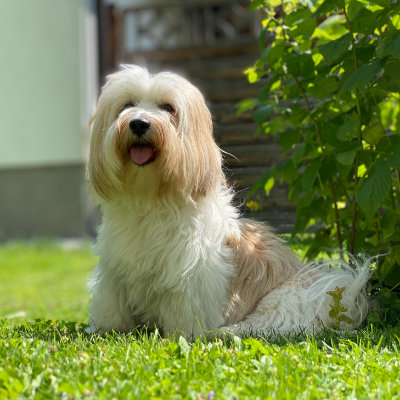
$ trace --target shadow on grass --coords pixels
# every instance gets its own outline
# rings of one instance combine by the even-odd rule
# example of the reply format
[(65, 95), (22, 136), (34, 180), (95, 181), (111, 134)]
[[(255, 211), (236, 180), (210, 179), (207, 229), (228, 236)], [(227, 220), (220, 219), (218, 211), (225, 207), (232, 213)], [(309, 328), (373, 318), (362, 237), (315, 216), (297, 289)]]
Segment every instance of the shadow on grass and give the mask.
[[(281, 347), (310, 343), (319, 348), (336, 347), (346, 345), (351, 349), (354, 345), (372, 347), (385, 347), (391, 350), (398, 350), (400, 346), (400, 326), (381, 328), (375, 328), (371, 325), (355, 331), (344, 331), (340, 332), (326, 329), (311, 335), (301, 331), (287, 335), (274, 332), (267, 336), (254, 335), (250, 333), (241, 338), (227, 335), (220, 339), (192, 338), (188, 343), (193, 343), (199, 340), (208, 343), (219, 342), (228, 348), (233, 347), (245, 349), (254, 345), (256, 341), (265, 346), (273, 345)], [(53, 343), (66, 341), (94, 342), (105, 341), (126, 343), (127, 339), (145, 342), (149, 341), (153, 342), (158, 340), (179, 341), (179, 335), (162, 336), (156, 328), (141, 327), (130, 333), (109, 332), (104, 335), (86, 333), (87, 324), (70, 321), (48, 320), (36, 320), (32, 322), (26, 322), (12, 326), (8, 325), (8, 320), (0, 320), (0, 326), (2, 333), (0, 337), (4, 339), (11, 338), (19, 338), (34, 339)]]
[(2, 333), (1, 337), (16, 337), (28, 339), (34, 339), (49, 342), (64, 342), (67, 338), (69, 342), (78, 340), (81, 341), (96, 342), (98, 339), (103, 340), (117, 341), (122, 338), (126, 339), (130, 337), (139, 340), (147, 339), (153, 336), (160, 336), (157, 329), (151, 330), (146, 327), (139, 328), (132, 332), (128, 333), (110, 332), (103, 335), (95, 333), (87, 333), (88, 324), (74, 321), (54, 320), (43, 320), (37, 319), (32, 322), (25, 322), (14, 324), (10, 324), (10, 320), (4, 319), (0, 321), (0, 329)]
[(44, 341), (56, 341), (61, 339), (66, 336), (73, 340), (86, 336), (91, 337), (84, 331), (88, 325), (71, 321), (53, 320), (43, 320), (37, 319), (33, 322), (24, 322), (20, 324), (16, 324), (10, 325), (7, 319), (0, 322), (1, 329), (8, 331), (8, 334), (14, 336), (23, 337), (27, 339), (38, 339)]

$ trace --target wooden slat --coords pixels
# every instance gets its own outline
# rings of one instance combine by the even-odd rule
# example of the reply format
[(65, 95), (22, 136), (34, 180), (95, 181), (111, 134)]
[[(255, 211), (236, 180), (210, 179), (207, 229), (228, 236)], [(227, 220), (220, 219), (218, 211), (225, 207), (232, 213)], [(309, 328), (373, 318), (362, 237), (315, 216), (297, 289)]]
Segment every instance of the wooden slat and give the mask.
[[(153, 72), (169, 70), (178, 73), (191, 79), (196, 85), (201, 84), (206, 80), (212, 79), (231, 78), (238, 78), (245, 79), (244, 74), (245, 69), (252, 65), (259, 55), (259, 50), (254, 48), (254, 52), (234, 54), (227, 57), (222, 54), (219, 56), (203, 58), (197, 55), (193, 55), (193, 57), (184, 60), (178, 59), (177, 60), (171, 59), (166, 60), (160, 59), (154, 61), (146, 56), (146, 52), (140, 53), (135, 53), (130, 56), (130, 62), (147, 65)], [(225, 71), (226, 75), (222, 75), (222, 71)]]
[(242, 115), (237, 115), (237, 107), (236, 109), (237, 102), (231, 101), (225, 102), (218, 102), (214, 103), (210, 102), (209, 106), (212, 112), (214, 122), (220, 124), (230, 124), (248, 122), (251, 123), (253, 122), (253, 117), (251, 112), (247, 112), (240, 114)]
[(214, 128), (214, 135), (215, 139), (222, 147), (227, 146), (240, 145), (244, 145), (250, 142), (259, 144), (264, 143), (271, 143), (271, 137), (267, 135), (261, 133), (257, 134), (257, 125), (253, 123), (237, 123), (235, 124), (216, 124)]
[(271, 191), (267, 197), (265, 193), (262, 188), (254, 195), (249, 198), (248, 196), (248, 192), (251, 186), (252, 185), (247, 185), (242, 187), (237, 184), (233, 180), (232, 185), (236, 191), (236, 201), (240, 204), (245, 204), (249, 200), (253, 200), (257, 202), (263, 210), (269, 207), (281, 207), (294, 208), (293, 204), (288, 201), (287, 196), (287, 187), (283, 186), (274, 187)]
[(250, 87), (245, 89), (229, 92), (220, 91), (216, 90), (208, 93), (207, 98), (212, 101), (217, 102), (236, 101), (238, 102), (246, 98), (253, 97), (257, 96), (260, 91), (253, 87)]
[[(161, 1), (151, 2), (151, 6), (147, 3), (129, 6), (123, 10), (127, 13), (135, 13), (139, 11), (148, 10), (149, 8), (154, 9), (169, 9), (177, 7), (180, 8), (182, 7), (182, 0), (174, 0), (166, 2), (165, 0), (159, 0)], [(220, 6), (225, 6), (234, 5), (239, 2), (232, 0), (199, 0), (195, 1), (191, 0), (192, 1), (186, 1), (184, 5), (186, 9), (202, 7), (201, 8)]]
[[(244, 72), (249, 66), (253, 65), (254, 61), (258, 58), (259, 50), (254, 49), (254, 52), (234, 54), (227, 57), (222, 55), (209, 58), (193, 57), (195, 58), (188, 59), (183, 63), (179, 62), (175, 63), (172, 61), (168, 62), (168, 66), (178, 72), (181, 71), (185, 74), (200, 82), (210, 79), (231, 78), (237, 77), (240, 78), (239, 73), (241, 74), (241, 78), (244, 78)], [(222, 76), (219, 71), (224, 71), (228, 74)]]
[(165, 49), (146, 51), (138, 51), (134, 53), (127, 53), (124, 57), (134, 63), (137, 58), (144, 59), (150, 62), (161, 62), (165, 63), (171, 61), (174, 63), (181, 62), (192, 59), (200, 60), (201, 59), (227, 57), (244, 54), (251, 54), (258, 50), (258, 43), (250, 42), (246, 40), (241, 43), (234, 42), (221, 45), (178, 49)]
[(259, 221), (265, 222), (273, 228), (276, 233), (287, 233), (292, 231), (295, 223), (295, 215), (293, 210), (286, 212), (281, 209), (276, 209), (276, 212), (273, 213), (269, 211), (262, 211), (254, 213), (246, 213), (246, 216)]
[[(209, 80), (222, 79), (244, 79), (244, 72), (243, 63), (236, 67), (231, 64), (233, 63), (224, 59), (225, 62), (221, 62), (219, 59), (218, 68), (211, 68), (210, 62), (208, 62), (207, 68), (198, 65), (198, 63), (196, 67), (191, 68), (188, 72), (193, 75), (195, 74), (198, 79), (205, 79)], [(240, 61), (242, 61), (244, 57), (240, 57)]]
[(201, 85), (201, 89), (207, 94), (207, 98), (211, 94), (219, 91), (226, 92), (230, 93), (240, 91), (254, 91), (257, 96), (263, 87), (263, 84), (256, 84), (250, 85), (244, 75), (239, 78), (232, 79), (224, 78), (219, 78), (215, 79), (213, 78), (207, 79), (203, 79)]
[(245, 145), (239, 146), (224, 146), (223, 150), (224, 150), (230, 154), (233, 154), (236, 158), (231, 157), (227, 157), (225, 161), (228, 165), (235, 166), (251, 166), (259, 165), (264, 166), (274, 164), (280, 160), (281, 156), (280, 148), (278, 144), (272, 142), (268, 144), (258, 144), (250, 143)]

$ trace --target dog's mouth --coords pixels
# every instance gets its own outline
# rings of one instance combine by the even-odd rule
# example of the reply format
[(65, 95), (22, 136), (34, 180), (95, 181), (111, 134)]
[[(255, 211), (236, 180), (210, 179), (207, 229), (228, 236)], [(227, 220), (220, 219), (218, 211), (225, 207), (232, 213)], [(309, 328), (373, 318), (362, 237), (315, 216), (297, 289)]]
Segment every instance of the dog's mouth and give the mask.
[(156, 157), (156, 152), (155, 148), (152, 144), (148, 143), (135, 143), (130, 147), (129, 152), (131, 159), (133, 163), (139, 166), (143, 166), (148, 164), (154, 161)]

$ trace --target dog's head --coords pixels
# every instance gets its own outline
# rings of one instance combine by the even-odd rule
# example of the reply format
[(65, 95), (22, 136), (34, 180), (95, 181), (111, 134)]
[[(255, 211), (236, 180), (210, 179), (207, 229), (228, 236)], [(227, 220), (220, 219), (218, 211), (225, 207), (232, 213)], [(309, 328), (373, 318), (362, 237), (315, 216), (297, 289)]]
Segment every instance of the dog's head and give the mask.
[(186, 80), (178, 75), (167, 72), (152, 75), (145, 69), (135, 66), (124, 66), (122, 70), (109, 76), (102, 90), (93, 119), (88, 168), (89, 185), (94, 196), (99, 202), (109, 201), (116, 197), (125, 196), (137, 197), (160, 196), (167, 194), (195, 199), (216, 187), (219, 180), (223, 179), (221, 167), (221, 152), (213, 140), (211, 116), (200, 91)]

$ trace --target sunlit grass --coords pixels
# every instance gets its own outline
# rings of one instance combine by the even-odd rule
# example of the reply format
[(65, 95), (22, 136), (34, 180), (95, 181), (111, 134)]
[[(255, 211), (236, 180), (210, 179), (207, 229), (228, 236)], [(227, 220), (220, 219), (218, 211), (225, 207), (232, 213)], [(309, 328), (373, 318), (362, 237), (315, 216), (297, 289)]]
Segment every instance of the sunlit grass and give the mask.
[(249, 338), (228, 340), (209, 340), (200, 337), (192, 341), (177, 337), (162, 337), (157, 332), (149, 333), (145, 330), (126, 335), (113, 333), (102, 336), (86, 334), (88, 296), (86, 281), (98, 260), (91, 254), (89, 243), (71, 250), (52, 242), (37, 241), (32, 243), (14, 243), (0, 246), (0, 338), (0, 399), (246, 399), (331, 399), (366, 398), (393, 399), (400, 398), (400, 327), (382, 329), (366, 326), (357, 331), (341, 333), (326, 330), (314, 337), (299, 333), (289, 337), (274, 335), (267, 338)]
[(86, 321), (88, 298), (87, 279), (98, 261), (92, 254), (89, 243), (73, 246), (64, 245), (50, 241), (41, 240), (30, 242), (16, 242), (0, 246), (0, 317), (10, 316), (17, 316), (21, 319), (31, 320), (37, 318), (74, 320), (75, 321)]

